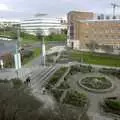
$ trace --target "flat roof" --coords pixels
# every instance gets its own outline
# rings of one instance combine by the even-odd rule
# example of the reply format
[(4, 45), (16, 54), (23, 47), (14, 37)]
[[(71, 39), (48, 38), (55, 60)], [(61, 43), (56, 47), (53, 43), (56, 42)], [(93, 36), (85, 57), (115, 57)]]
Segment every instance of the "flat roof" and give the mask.
[(100, 22), (119, 22), (120, 24), (120, 19), (95, 19), (91, 20), (76, 20), (79, 22), (89, 23)]
[(8, 19), (0, 18), (0, 22), (20, 22), (20, 20), (16, 19)]

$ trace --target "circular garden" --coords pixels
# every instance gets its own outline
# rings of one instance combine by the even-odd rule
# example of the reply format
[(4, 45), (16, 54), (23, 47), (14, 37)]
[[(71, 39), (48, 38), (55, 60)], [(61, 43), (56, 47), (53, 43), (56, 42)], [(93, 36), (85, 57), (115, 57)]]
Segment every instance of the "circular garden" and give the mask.
[(82, 78), (79, 82), (80, 86), (90, 91), (97, 92), (106, 92), (112, 89), (113, 88), (113, 84), (112, 83), (109, 79), (110, 78), (103, 76), (105, 77), (101, 76), (97, 76), (99, 77), (93, 76), (90, 76)]

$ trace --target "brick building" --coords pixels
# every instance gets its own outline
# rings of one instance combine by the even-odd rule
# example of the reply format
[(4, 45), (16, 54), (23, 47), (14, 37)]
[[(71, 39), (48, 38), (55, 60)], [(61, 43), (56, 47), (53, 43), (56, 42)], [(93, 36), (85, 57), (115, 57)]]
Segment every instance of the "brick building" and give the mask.
[(95, 14), (91, 12), (79, 12), (73, 11), (68, 13), (68, 35), (67, 44), (70, 48), (71, 47), (75, 49), (88, 50), (92, 49), (90, 47), (101, 50), (104, 49), (114, 49), (119, 49), (120, 47), (120, 19), (117, 18), (117, 17), (113, 19), (108, 16), (107, 15), (104, 19), (104, 15), (98, 16)]

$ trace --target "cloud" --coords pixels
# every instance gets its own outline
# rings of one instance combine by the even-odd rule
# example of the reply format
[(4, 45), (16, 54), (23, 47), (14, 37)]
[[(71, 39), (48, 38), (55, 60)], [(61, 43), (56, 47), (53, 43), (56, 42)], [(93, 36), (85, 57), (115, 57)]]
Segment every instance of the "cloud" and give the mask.
[(61, 1), (66, 3), (71, 2), (73, 2), (73, 0), (61, 0)]
[(0, 4), (0, 11), (13, 11), (13, 9), (9, 7), (5, 4)]

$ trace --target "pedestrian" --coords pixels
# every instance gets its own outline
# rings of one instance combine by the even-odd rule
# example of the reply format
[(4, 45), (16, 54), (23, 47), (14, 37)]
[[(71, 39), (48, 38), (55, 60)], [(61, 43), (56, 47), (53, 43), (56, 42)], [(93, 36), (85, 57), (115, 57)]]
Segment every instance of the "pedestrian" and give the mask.
[(24, 83), (28, 85), (31, 81), (31, 77), (29, 76), (28, 76), (25, 81)]

